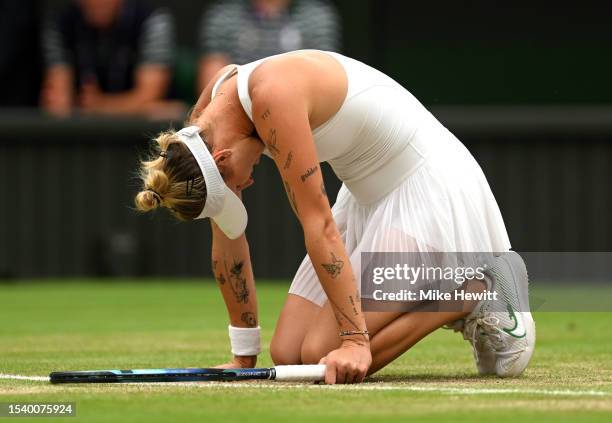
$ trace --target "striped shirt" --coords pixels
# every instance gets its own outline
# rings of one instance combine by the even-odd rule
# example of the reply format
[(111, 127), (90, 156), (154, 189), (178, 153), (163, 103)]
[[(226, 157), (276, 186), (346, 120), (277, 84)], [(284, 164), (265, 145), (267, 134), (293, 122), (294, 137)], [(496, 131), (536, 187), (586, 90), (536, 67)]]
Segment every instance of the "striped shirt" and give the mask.
[(95, 76), (104, 92), (115, 92), (130, 89), (133, 83), (133, 72), (138, 66), (149, 64), (172, 66), (174, 57), (174, 22), (171, 14), (165, 8), (151, 8), (142, 0), (126, 0), (116, 22), (110, 30), (102, 31), (90, 26), (75, 2), (71, 4), (54, 18), (48, 21), (43, 30), (42, 44), (45, 63), (48, 68), (59, 64), (74, 67), (78, 80)]
[(273, 18), (259, 16), (249, 0), (228, 0), (215, 3), (204, 15), (201, 22), (199, 38), (200, 51), (202, 55), (219, 54), (226, 55), (232, 63), (243, 64), (276, 54), (302, 49), (316, 49), (334, 51), (340, 50), (340, 24), (338, 14), (330, 3), (320, 0), (294, 0), (288, 10)]

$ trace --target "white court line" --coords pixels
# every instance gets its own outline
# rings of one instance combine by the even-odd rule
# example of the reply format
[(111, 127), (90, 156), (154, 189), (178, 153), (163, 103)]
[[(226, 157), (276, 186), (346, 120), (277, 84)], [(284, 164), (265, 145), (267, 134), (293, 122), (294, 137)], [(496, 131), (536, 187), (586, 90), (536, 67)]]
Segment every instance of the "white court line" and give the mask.
[[(149, 382), (137, 383), (123, 383), (120, 385), (166, 386), (177, 386), (208, 389), (242, 389), (246, 388), (255, 389), (302, 389), (328, 390), (347, 391), (397, 391), (420, 392), (431, 392), (464, 395), (518, 394), (540, 395), (547, 396), (612, 396), (612, 392), (589, 390), (556, 390), (525, 388), (466, 388), (442, 386), (412, 386), (400, 384), (396, 385), (384, 383), (370, 383), (350, 385), (342, 385), (290, 384), (274, 382), (268, 383), (218, 382), (195, 382), (173, 383), (163, 382), (153, 383)], [(50, 377), (38, 376), (29, 376), (5, 374), (0, 373), (0, 379), (38, 381), (48, 382)]]
[[(257, 389), (261, 388), (280, 389), (314, 389), (318, 390), (322, 389), (343, 391), (347, 390), (354, 391), (399, 391), (422, 392), (431, 392), (470, 395), (493, 394), (530, 394), (550, 396), (612, 396), (611, 392), (588, 390), (589, 391), (577, 390), (559, 390), (508, 388), (510, 389), (492, 388), (467, 388), (436, 386), (420, 386), (396, 385), (381, 383), (369, 383), (350, 385), (342, 385), (290, 384), (278, 383), (259, 384), (235, 382), (223, 382), (225, 383), (213, 382), (203, 383), (191, 382), (190, 384), (197, 388), (253, 388)], [(159, 385), (159, 383), (147, 383), (150, 385)]]
[(30, 376), (16, 375), (6, 374), (0, 373), (0, 379), (18, 380), (39, 381), (43, 381), (47, 382), (49, 381), (49, 377), (39, 376)]

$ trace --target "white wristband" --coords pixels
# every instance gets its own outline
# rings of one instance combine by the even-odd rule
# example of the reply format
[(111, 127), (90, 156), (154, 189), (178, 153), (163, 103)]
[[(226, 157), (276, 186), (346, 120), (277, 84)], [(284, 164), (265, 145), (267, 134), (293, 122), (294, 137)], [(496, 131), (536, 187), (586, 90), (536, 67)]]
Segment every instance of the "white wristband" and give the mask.
[(234, 327), (230, 324), (228, 328), (231, 346), (231, 352), (236, 356), (254, 356), (259, 354), (261, 350), (260, 331), (260, 327), (252, 328), (248, 328)]

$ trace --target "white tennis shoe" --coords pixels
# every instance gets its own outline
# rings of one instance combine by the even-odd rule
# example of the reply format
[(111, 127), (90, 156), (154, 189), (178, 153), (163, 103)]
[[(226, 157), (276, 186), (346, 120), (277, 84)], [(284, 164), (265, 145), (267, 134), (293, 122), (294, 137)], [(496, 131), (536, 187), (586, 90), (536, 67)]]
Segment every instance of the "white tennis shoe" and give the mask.
[(463, 326), (463, 335), (473, 346), (476, 363), (480, 374), (496, 374), (501, 377), (511, 377), (520, 375), (526, 368), (534, 351), (536, 334), (535, 323), (530, 312), (528, 294), (528, 277), (526, 268), (523, 260), (517, 253), (512, 251), (498, 256), (485, 272), (489, 279), (489, 289), (497, 293), (498, 299), (494, 301), (486, 301), (482, 303), (469, 315), (465, 319)]
[(456, 332), (461, 332), (464, 339), (471, 343), (473, 349), (475, 362), (480, 375), (496, 375), (495, 366), (496, 360), (495, 351), (488, 341), (488, 337), (484, 333), (477, 330), (477, 318), (468, 318), (467, 320), (461, 319), (445, 326), (444, 329), (451, 329)]

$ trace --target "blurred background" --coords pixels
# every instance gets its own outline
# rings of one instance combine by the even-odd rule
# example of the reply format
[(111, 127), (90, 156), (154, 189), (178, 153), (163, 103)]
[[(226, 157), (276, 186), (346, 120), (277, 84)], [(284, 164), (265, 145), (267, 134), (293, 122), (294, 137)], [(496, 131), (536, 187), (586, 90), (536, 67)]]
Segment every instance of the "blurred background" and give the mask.
[[(210, 277), (210, 229), (207, 220), (182, 225), (163, 212), (141, 216), (132, 209), (133, 197), (140, 187), (135, 173), (140, 155), (147, 151), (149, 139), (166, 127), (181, 128), (185, 115), (212, 74), (226, 63), (244, 63), (272, 54), (303, 48), (335, 50), (362, 61), (392, 76), (420, 99), (469, 148), (483, 168), (501, 208), (515, 251), (581, 252), (612, 251), (612, 83), (612, 44), (611, 7), (605, 2), (494, 2), (343, 0), (229, 0), (223, 1), (141, 0), (0, 0), (0, 279), (101, 276), (141, 277), (150, 276)], [(273, 163), (264, 159), (253, 175), (257, 183), (244, 194), (250, 220), (247, 231), (256, 277), (291, 278), (305, 252), (301, 230), (291, 211)], [(323, 170), (331, 201), (340, 186), (328, 167)]]

